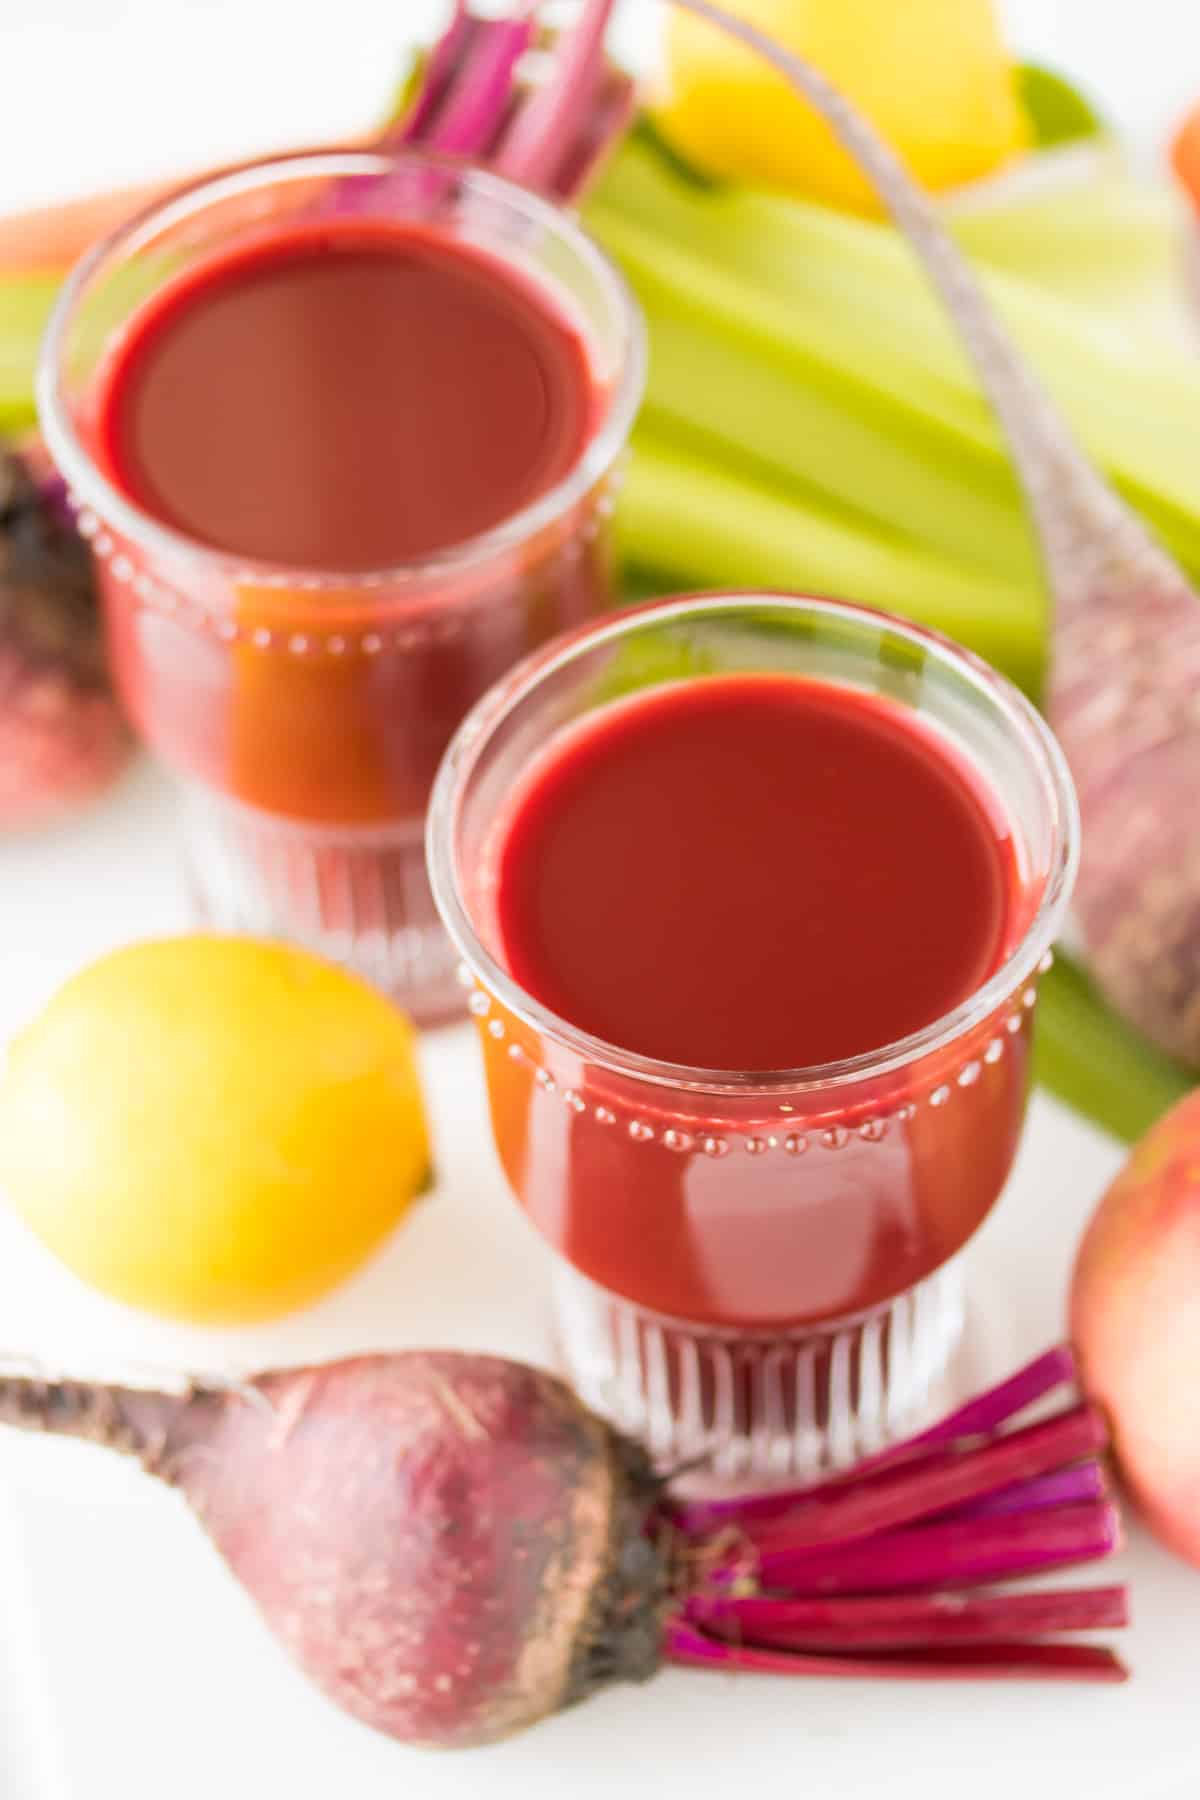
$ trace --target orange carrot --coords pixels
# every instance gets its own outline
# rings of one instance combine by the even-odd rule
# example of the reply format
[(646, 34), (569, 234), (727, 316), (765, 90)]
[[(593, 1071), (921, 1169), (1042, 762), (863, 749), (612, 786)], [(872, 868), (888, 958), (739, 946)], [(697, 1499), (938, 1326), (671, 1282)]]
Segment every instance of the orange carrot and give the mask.
[(1173, 138), (1170, 149), (1171, 161), (1175, 171), (1196, 206), (1200, 211), (1200, 103), (1197, 103), (1186, 117)]
[[(7, 274), (64, 274), (85, 251), (142, 210), (155, 204), (172, 191), (218, 172), (211, 169), (182, 171), (173, 176), (96, 193), (0, 217), (0, 278)], [(342, 146), (352, 148), (377, 142), (379, 132), (340, 139)]]
[(159, 181), (120, 188), (0, 218), (0, 273), (64, 273), (90, 245), (113, 230), (176, 183)]

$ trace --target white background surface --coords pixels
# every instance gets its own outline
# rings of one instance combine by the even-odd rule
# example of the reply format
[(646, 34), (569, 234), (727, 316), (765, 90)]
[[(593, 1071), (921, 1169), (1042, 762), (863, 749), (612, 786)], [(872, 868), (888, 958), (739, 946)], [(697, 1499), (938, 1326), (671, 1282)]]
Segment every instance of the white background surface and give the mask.
[[(446, 1759), (404, 1751), (336, 1715), (292, 1674), (176, 1500), (121, 1463), (77, 1446), (0, 1438), (0, 1800), (182, 1800), (412, 1796), (689, 1795), (717, 1800), (736, 1792), (810, 1796), (1037, 1797), (1075, 1787), (1099, 1800), (1136, 1790), (1140, 1800), (1193, 1800), (1200, 1791), (1200, 1736), (1195, 1727), (1200, 1578), (1134, 1535), (1119, 1571), (1133, 1579), (1137, 1621), (1125, 1644), (1136, 1678), (1127, 1689), (796, 1683), (671, 1672), (649, 1689), (616, 1691), (496, 1751)], [(320, 9), (280, 0), (11, 0), (0, 11), (0, 211), (273, 146), (360, 130), (389, 95), (399, 44), (441, 10), (423, 0), (339, 0)], [(427, 1039), (424, 1054), (442, 1181), (437, 1193), (365, 1274), (321, 1307), (276, 1328), (222, 1335), (172, 1330), (126, 1313), (81, 1290), (0, 1213), (0, 1346), (88, 1370), (119, 1359), (217, 1369), (399, 1344), (463, 1343), (543, 1357), (543, 1254), (505, 1197), (487, 1136), (473, 1046), (464, 1028)], [(184, 924), (166, 786), (143, 764), (98, 812), (56, 835), (0, 846), (0, 1042), (75, 966), (112, 943)], [(1039, 1098), (1013, 1186), (977, 1244), (975, 1284), (988, 1325), (976, 1346), (979, 1364), (998, 1373), (1060, 1332), (1062, 1293), (1077, 1233), (1120, 1155), (1101, 1135)], [(1200, 9), (1188, 0), (1009, 0), (1012, 37), (1021, 50), (1069, 65), (1151, 155), (1183, 104), (1200, 90)], [(646, 7), (626, 0), (625, 32), (640, 35)]]

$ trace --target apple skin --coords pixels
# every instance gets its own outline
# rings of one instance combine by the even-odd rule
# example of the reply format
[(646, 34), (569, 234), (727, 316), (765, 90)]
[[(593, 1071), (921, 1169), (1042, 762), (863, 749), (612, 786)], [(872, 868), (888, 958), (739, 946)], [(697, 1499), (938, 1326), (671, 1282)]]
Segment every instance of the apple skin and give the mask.
[(1071, 1330), (1085, 1392), (1108, 1413), (1119, 1473), (1150, 1528), (1174, 1552), (1200, 1568), (1200, 1088), (1182, 1100), (1150, 1130), (1102, 1198), (1080, 1245), (1070, 1293)]

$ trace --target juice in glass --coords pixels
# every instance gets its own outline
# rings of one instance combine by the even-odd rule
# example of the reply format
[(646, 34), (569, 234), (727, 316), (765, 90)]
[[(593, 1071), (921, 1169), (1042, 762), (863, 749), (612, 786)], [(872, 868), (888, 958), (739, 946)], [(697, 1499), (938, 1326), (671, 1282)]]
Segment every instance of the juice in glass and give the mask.
[(435, 892), (463, 953), (481, 1029), (496, 1145), (516, 1197), (558, 1254), (557, 1327), (572, 1374), (588, 1398), (669, 1458), (716, 1453), (727, 1472), (796, 1475), (851, 1460), (913, 1423), (944, 1373), (962, 1325), (959, 1256), (1002, 1191), (1022, 1126), (1037, 975), (1071, 885), (1075, 833), (1072, 791), (1052, 739), (1018, 694), (964, 653), (899, 621), (833, 603), (758, 595), (665, 603), (579, 634), (533, 659), (479, 706), (445, 762), (430, 820)]
[(439, 1016), (453, 1000), (452, 965), (429, 898), (421, 846), (424, 810), (436, 765), (455, 726), (482, 690), (531, 647), (600, 611), (612, 596), (605, 524), (611, 476), (641, 388), (639, 322), (613, 269), (564, 215), (503, 180), (423, 156), (362, 153), (303, 154), (219, 176), (169, 201), (94, 251), (73, 279), (49, 332), (40, 384), (45, 431), (96, 550), (117, 682), (136, 723), (182, 779), (188, 803), (190, 868), (200, 910), (217, 924), (295, 936), (360, 967), (423, 1017)]

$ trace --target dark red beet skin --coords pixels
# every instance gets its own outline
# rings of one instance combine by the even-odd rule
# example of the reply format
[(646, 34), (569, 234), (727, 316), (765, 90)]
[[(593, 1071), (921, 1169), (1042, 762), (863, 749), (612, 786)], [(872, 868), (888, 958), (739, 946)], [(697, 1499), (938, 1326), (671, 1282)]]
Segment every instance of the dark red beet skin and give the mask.
[[(549, 1376), (492, 1359), (430, 1354), (362, 1359), (256, 1382), (266, 1405), (221, 1404), (215, 1432), (205, 1428), (205, 1455), (178, 1458), (171, 1474), (289, 1652), (331, 1698), (364, 1721), (409, 1742), (447, 1746), (486, 1743), (553, 1711), (597, 1685), (588, 1663), (607, 1652), (606, 1604), (631, 1509), (654, 1488), (609, 1431)], [(653, 1612), (662, 1584), (657, 1557), (647, 1551), (645, 1592), (633, 1598)], [(648, 1634), (647, 1675), (658, 1663), (659, 1626)], [(627, 1635), (622, 1634), (622, 1674), (630, 1673)]]
[[(1125, 1670), (1106, 1648), (1048, 1642), (1053, 1636), (1125, 1621), (1122, 1590), (1042, 1591), (1037, 1603), (978, 1595), (965, 1621), (963, 1591), (1107, 1555), (1120, 1539), (1115, 1509), (1104, 1500), (1099, 1467), (1090, 1464), (1084, 1503), (1064, 1506), (1038, 1492), (1040, 1476), (1096, 1451), (1102, 1435), (1077, 1404), (1031, 1427), (989, 1435), (1071, 1378), (1070, 1357), (1052, 1352), (913, 1442), (868, 1465), (863, 1478), (688, 1507), (654, 1476), (644, 1455), (547, 1374), (500, 1358), (447, 1351), (376, 1356), (265, 1374), (231, 1387), (190, 1386), (175, 1394), (0, 1373), (0, 1424), (71, 1435), (128, 1453), (182, 1493), (283, 1646), (331, 1700), (366, 1723), (409, 1744), (446, 1748), (485, 1744), (531, 1724), (613, 1681), (648, 1679), (664, 1659), (805, 1675), (1123, 1680)], [(995, 1490), (1020, 1504), (1002, 1518), (945, 1511), (951, 1494), (983, 1501)], [(818, 1618), (796, 1601), (832, 1593), (854, 1599), (875, 1594), (868, 1619), (857, 1603)]]
[(610, 1681), (648, 1678), (660, 1662), (666, 1587), (664, 1555), (643, 1534), (659, 1489), (644, 1458), (547, 1374), (494, 1357), (415, 1351), (266, 1374), (234, 1390), (196, 1389), (184, 1398), (67, 1384), (34, 1384), (0, 1393), (0, 1420), (79, 1435), (138, 1455), (149, 1470), (180, 1489), (285, 1648), (329, 1698), (364, 1722), (409, 1743), (440, 1747), (481, 1745), (535, 1722)]
[(132, 737), (115, 700), (106, 665), (99, 610), (86, 543), (43, 500), (29, 466), (0, 442), (0, 831), (38, 826), (86, 804), (106, 789), (126, 765), (133, 748)]

